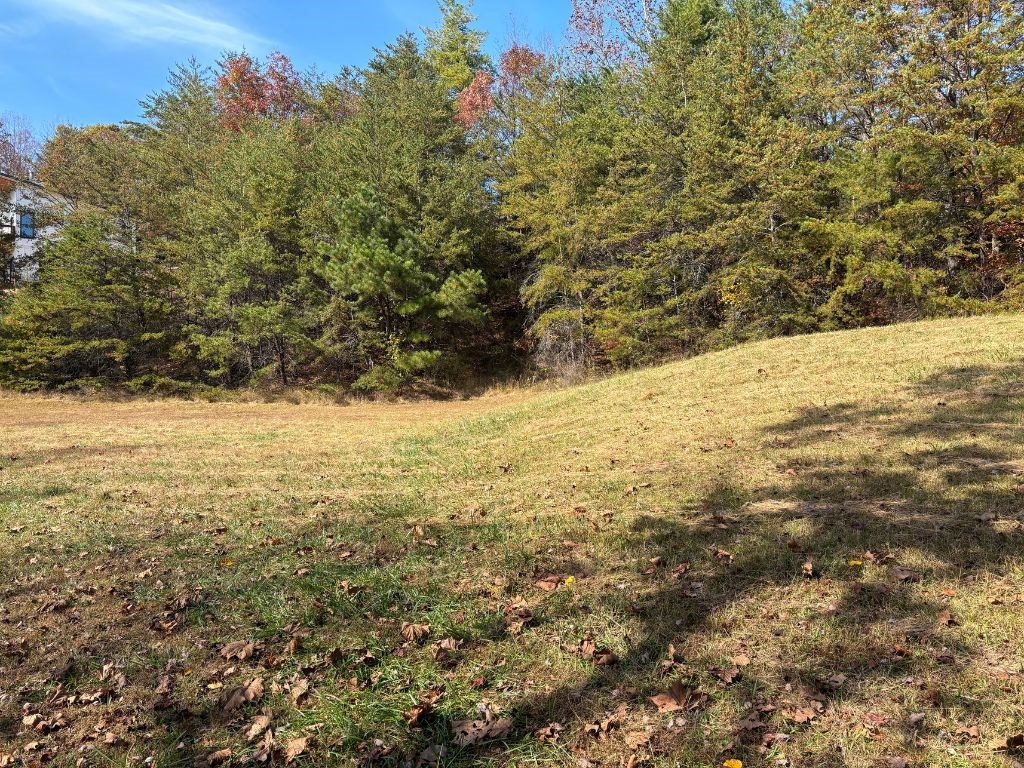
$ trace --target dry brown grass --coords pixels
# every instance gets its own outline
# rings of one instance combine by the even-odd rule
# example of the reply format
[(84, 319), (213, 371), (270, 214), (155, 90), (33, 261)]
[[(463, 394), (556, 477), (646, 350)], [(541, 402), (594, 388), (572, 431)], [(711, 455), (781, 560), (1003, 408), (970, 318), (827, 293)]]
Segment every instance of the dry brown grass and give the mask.
[[(0, 396), (0, 754), (21, 762), (188, 765), (224, 748), (242, 765), (258, 751), (241, 733), (262, 705), (273, 711), (277, 745), (308, 735), (310, 764), (423, 762), (445, 746), (444, 765), (620, 764), (709, 765), (876, 766), (899, 758), (919, 766), (1005, 766), (1018, 758), (991, 745), (1024, 729), (1021, 669), (1024, 581), (1020, 551), (1024, 478), (1024, 318), (999, 316), (766, 342), (557, 392), (504, 392), (464, 402), (350, 406), (163, 402), (102, 403)], [(467, 749), (452, 744), (451, 725), (483, 703), (515, 722), (505, 739)], [(660, 714), (649, 700), (680, 680), (708, 696), (697, 710)], [(256, 676), (267, 683), (263, 701), (226, 713), (219, 701), (223, 689)], [(150, 628), (172, 600), (199, 584), (203, 592), (170, 633)], [(263, 653), (242, 661), (221, 658), (223, 642), (256, 639)], [(402, 716), (428, 691), (444, 691), (432, 711), (410, 726)], [(619, 658), (599, 667), (578, 651), (587, 636)], [(403, 622), (430, 624), (430, 636), (414, 643), (400, 637)], [(519, 634), (506, 629), (523, 605), (533, 615)], [(302, 679), (314, 692), (295, 707), (288, 693)], [(533, 734), (553, 721), (565, 727), (554, 743)], [(435, 654), (430, 644), (447, 637), (457, 649)], [(559, 578), (554, 592), (534, 586), (547, 575)], [(751, 660), (729, 683), (732, 658)], [(174, 693), (154, 692), (166, 675)]]

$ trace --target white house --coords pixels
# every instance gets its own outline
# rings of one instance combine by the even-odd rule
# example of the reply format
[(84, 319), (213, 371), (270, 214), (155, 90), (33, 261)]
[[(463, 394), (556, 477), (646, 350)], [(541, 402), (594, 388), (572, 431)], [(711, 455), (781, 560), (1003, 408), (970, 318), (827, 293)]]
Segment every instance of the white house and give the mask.
[(39, 226), (40, 219), (46, 219), (46, 211), (59, 203), (60, 198), (48, 192), (42, 184), (32, 180), (20, 179), (0, 172), (0, 236), (13, 240), (13, 257), (8, 261), (0, 261), (0, 286), (15, 286), (33, 278), (37, 268), (37, 251), (43, 239), (56, 235), (59, 228), (53, 225)]

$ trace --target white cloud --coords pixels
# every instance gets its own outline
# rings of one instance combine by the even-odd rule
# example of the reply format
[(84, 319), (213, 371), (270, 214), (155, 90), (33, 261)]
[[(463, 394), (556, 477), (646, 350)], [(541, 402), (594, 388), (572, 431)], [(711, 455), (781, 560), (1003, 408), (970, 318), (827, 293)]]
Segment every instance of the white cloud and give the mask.
[(226, 21), (217, 19), (174, 3), (149, 0), (21, 0), (25, 6), (37, 12), (42, 11), (55, 20), (67, 21), (105, 31), (114, 36), (134, 42), (158, 42), (198, 46), (216, 50), (265, 47), (266, 40)]

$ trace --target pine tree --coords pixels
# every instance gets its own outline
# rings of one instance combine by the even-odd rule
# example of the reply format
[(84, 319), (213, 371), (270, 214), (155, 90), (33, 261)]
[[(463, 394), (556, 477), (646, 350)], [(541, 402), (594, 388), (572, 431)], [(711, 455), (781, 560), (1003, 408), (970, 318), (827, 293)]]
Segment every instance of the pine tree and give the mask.
[(427, 42), (425, 53), (427, 60), (437, 73), (440, 83), (452, 93), (457, 94), (469, 87), (477, 72), (488, 67), (488, 60), (481, 51), (486, 35), (472, 27), (476, 19), (471, 13), (471, 2), (465, 4), (459, 0), (438, 0), (442, 16), (441, 27), (425, 30)]
[(44, 246), (37, 279), (14, 295), (0, 320), (0, 382), (21, 388), (110, 385), (160, 378), (174, 340), (173, 307), (169, 276), (153, 255), (122, 239), (124, 231), (119, 222), (94, 211), (74, 215), (64, 226), (60, 238)]

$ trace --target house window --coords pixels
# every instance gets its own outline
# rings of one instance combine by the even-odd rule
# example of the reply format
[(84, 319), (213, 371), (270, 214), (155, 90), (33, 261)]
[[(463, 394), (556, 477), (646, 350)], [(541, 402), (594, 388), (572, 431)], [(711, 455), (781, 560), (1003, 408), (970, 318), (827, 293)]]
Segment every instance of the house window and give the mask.
[(20, 236), (23, 238), (34, 238), (36, 234), (33, 215), (30, 213), (22, 213), (20, 216)]

